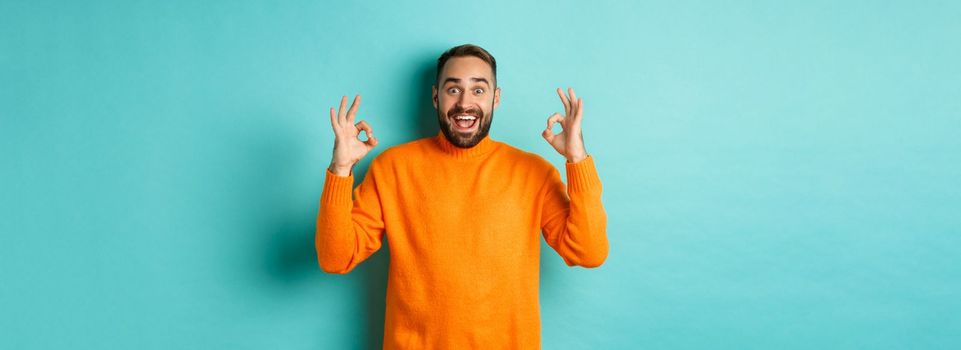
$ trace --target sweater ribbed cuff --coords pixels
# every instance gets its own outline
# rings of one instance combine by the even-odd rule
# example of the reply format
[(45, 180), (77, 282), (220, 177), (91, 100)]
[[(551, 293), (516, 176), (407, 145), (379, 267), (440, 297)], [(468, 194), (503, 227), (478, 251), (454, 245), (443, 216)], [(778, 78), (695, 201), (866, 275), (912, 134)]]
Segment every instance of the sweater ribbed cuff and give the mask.
[(575, 163), (567, 162), (566, 169), (568, 184), (568, 192), (574, 192), (598, 190), (603, 189), (592, 158), (589, 154), (586, 158)]
[(340, 176), (333, 173), (328, 169), (326, 172), (326, 176), (321, 199), (322, 204), (339, 205), (350, 205), (352, 202), (352, 188), (354, 179), (352, 174), (348, 176)]

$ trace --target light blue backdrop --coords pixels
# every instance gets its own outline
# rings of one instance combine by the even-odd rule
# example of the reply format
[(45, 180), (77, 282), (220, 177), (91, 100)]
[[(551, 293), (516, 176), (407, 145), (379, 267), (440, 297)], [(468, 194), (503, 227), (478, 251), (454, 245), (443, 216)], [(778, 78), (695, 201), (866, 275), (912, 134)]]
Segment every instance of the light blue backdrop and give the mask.
[(838, 2), (833, 1), (713, 3), (558, 2), (537, 4), (517, 1), (410, 3), (174, 1), (61, 2), (2, 0), (0, 10), (0, 349), (373, 349), (381, 347), (388, 246), (347, 276), (326, 275), (317, 266), (313, 244), (314, 218), (334, 139), (326, 112), (343, 95), (364, 94), (360, 117), (370, 122), (384, 147), (435, 134), (437, 127), (428, 97), (435, 59), (446, 47), (469, 42), (487, 47), (499, 61), (503, 101), (495, 116), (491, 137), (540, 154), (561, 166), (563, 161), (539, 136), (548, 115), (562, 109), (553, 88), (573, 86), (585, 100), (584, 139), (600, 170), (609, 220), (610, 257), (600, 269), (569, 268), (543, 244), (541, 299), (544, 349), (941, 349), (961, 347), (961, 33), (961, 6), (956, 2)]

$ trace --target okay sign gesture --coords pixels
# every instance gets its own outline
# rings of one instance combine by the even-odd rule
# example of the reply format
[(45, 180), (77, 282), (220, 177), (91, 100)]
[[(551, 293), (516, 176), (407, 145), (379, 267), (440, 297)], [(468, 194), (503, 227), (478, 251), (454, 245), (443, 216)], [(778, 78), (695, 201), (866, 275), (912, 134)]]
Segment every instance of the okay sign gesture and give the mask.
[[(332, 161), (329, 170), (333, 173), (342, 176), (349, 176), (353, 165), (361, 159), (372, 149), (377, 145), (377, 140), (372, 133), (372, 129), (366, 121), (354, 122), (357, 110), (361, 101), (361, 96), (357, 94), (349, 109), (347, 109), (347, 96), (343, 96), (339, 108), (336, 113), (334, 108), (330, 108), (330, 120), (336, 137)], [(362, 129), (366, 134), (368, 141), (360, 141), (359, 136)]]
[[(542, 135), (554, 149), (568, 160), (568, 162), (575, 163), (588, 157), (584, 146), (581, 127), (583, 99), (577, 98), (573, 89), (568, 88), (569, 96), (565, 95), (562, 90), (558, 87), (557, 92), (565, 108), (565, 115), (562, 117), (559, 113), (555, 113), (548, 118), (547, 123), (547, 127), (542, 133)], [(555, 135), (551, 129), (555, 122), (560, 124), (563, 130), (561, 133)]]

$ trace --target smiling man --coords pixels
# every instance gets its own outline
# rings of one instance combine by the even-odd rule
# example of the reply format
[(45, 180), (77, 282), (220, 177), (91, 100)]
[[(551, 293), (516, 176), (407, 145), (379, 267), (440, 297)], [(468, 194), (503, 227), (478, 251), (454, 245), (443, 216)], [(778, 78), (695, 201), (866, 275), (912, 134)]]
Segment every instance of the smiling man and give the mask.
[[(484, 49), (473, 45), (460, 45), (445, 52), (438, 58), (436, 83), (432, 92), (441, 132), (436, 135), (388, 148), (373, 160), (363, 182), (354, 190), (352, 167), (378, 144), (372, 128), (366, 121), (355, 122), (361, 96), (357, 95), (348, 110), (345, 95), (338, 109), (330, 108), (330, 120), (336, 137), (332, 160), (327, 170), (317, 221), (315, 241), (320, 268), (327, 273), (346, 274), (380, 248), (386, 235), (390, 248), (384, 340), (384, 349), (540, 349), (539, 284), (540, 236), (559, 254), (568, 266), (599, 267), (608, 255), (606, 216), (601, 200), (602, 187), (591, 156), (587, 154), (581, 133), (583, 100), (572, 90), (557, 90), (566, 114), (551, 114), (541, 135), (566, 160), (567, 185), (551, 163), (539, 156), (490, 138), (489, 130), (502, 93), (496, 82), (496, 60)], [(555, 135), (550, 128), (559, 122), (564, 131)], [(365, 142), (358, 137), (362, 131), (368, 135)]]

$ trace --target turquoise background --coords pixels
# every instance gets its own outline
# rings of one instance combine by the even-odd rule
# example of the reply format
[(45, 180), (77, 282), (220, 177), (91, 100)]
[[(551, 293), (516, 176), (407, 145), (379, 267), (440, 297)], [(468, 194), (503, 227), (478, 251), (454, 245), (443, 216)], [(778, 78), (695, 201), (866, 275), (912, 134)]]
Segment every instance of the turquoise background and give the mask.
[[(788, 2), (439, 2), (435, 3), (175, 1), (58, 2), (2, 0), (0, 12), (0, 349), (377, 349), (381, 344), (389, 246), (347, 275), (326, 275), (317, 266), (313, 243), (315, 214), (333, 143), (327, 111), (343, 95), (363, 94), (360, 118), (371, 122), (383, 148), (436, 133), (437, 127), (429, 97), (436, 57), (450, 46), (470, 42), (484, 46), (498, 58), (503, 99), (494, 120), (491, 137), (564, 163), (539, 135), (549, 114), (562, 109), (553, 89), (572, 85), (585, 100), (584, 130), (587, 149), (595, 158), (604, 186), (611, 254), (599, 269), (569, 268), (543, 243), (541, 299), (544, 349), (944, 349), (961, 347), (961, 27), (959, 2), (816, 1)], [(357, 169), (364, 174), (370, 156)]]

